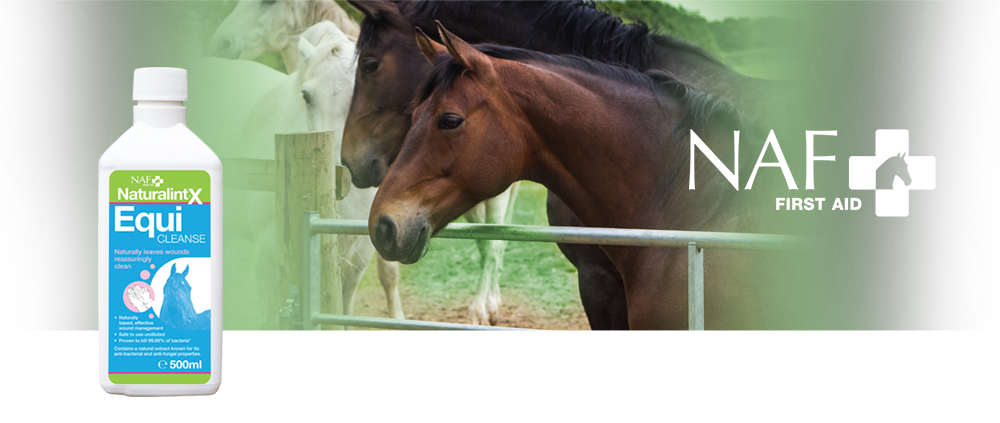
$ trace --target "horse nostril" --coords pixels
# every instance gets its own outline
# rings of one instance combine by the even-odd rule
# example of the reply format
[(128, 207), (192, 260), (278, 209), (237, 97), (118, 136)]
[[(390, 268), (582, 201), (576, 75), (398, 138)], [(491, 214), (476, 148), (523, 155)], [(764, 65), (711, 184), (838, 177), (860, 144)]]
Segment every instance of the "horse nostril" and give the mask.
[(301, 92), (304, 100), (307, 104), (311, 104), (311, 97), (309, 93), (306, 89), (302, 89), (302, 91)]
[(379, 219), (375, 232), (375, 236), (377, 243), (382, 245), (384, 247), (395, 243), (397, 230), (395, 222), (387, 215), (382, 215)]

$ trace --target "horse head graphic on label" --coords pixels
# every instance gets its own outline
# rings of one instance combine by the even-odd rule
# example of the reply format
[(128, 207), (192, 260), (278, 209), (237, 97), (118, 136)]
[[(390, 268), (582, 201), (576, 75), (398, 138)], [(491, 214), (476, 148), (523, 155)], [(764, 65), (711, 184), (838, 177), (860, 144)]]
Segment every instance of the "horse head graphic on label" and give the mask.
[[(156, 291), (157, 297), (163, 299), (154, 303), (153, 308), (161, 321), (167, 326), (175, 329), (190, 330), (206, 330), (211, 328), (211, 312), (208, 302), (207, 293), (202, 285), (206, 285), (208, 275), (207, 270), (198, 259), (180, 259), (171, 263), (168, 271), (166, 266), (154, 277), (153, 286)], [(182, 271), (178, 271), (177, 261), (188, 262)]]

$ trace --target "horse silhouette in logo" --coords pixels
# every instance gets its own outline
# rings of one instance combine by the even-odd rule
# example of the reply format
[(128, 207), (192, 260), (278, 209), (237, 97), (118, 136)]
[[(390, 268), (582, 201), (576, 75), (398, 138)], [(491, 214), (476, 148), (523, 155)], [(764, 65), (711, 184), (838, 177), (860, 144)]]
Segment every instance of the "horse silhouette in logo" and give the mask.
[(905, 160), (905, 153), (900, 153), (899, 155), (890, 157), (877, 168), (876, 173), (876, 189), (893, 189), (893, 183), (896, 176), (899, 176), (905, 185), (909, 186), (912, 181), (908, 169), (908, 165)]
[(181, 273), (176, 272), (176, 264), (174, 264), (164, 287), (164, 298), (161, 308), (160, 319), (167, 325), (176, 329), (189, 330), (206, 330), (211, 328), (211, 310), (207, 310), (201, 313), (195, 313), (191, 296), (191, 287), (185, 278), (189, 271), (190, 265)]

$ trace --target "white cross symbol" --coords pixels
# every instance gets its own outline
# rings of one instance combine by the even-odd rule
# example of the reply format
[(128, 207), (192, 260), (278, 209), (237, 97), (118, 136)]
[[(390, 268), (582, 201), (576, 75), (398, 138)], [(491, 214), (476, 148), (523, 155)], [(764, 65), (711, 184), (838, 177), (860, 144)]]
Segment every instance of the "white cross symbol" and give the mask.
[[(932, 156), (909, 156), (908, 130), (876, 130), (876, 156), (850, 156), (849, 161), (849, 187), (853, 190), (875, 190), (876, 198), (876, 216), (906, 217), (909, 213), (909, 190), (934, 190), (936, 182), (936, 159)], [(908, 185), (904, 180), (907, 176), (912, 179)], [(899, 157), (905, 162), (905, 166), (900, 166)], [(891, 180), (891, 190), (887, 187)]]
[(162, 184), (163, 180), (158, 176), (155, 176), (152, 182), (157, 187), (158, 187)]

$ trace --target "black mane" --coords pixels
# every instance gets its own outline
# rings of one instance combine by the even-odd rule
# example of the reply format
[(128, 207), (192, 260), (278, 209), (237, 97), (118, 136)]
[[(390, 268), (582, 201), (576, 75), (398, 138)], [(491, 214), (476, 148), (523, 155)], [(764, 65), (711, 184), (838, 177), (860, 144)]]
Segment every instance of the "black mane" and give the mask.
[[(656, 94), (665, 94), (679, 100), (684, 107), (684, 113), (681, 120), (675, 126), (673, 132), (702, 128), (721, 119), (729, 126), (751, 130), (753, 125), (738, 108), (726, 100), (698, 90), (684, 83), (668, 72), (655, 70), (644, 73), (633, 69), (611, 65), (575, 55), (553, 55), (531, 50), (494, 44), (480, 44), (473, 47), (493, 58), (522, 62), (535, 62), (546, 63), (578, 70), (633, 86), (650, 89), (659, 103), (659, 99)], [(414, 100), (414, 105), (429, 99), (437, 89), (450, 90), (455, 80), (466, 70), (448, 54), (441, 54), (435, 59), (432, 70), (422, 82)]]
[[(404, 0), (400, 5), (401, 14), (410, 22), (432, 18), (444, 14), (458, 18), (471, 18), (480, 8), (490, 8), (502, 11), (527, 6), (541, 7), (532, 22), (534, 28), (551, 29), (558, 40), (570, 46), (572, 54), (637, 70), (644, 70), (649, 68), (654, 48), (658, 46), (679, 50), (695, 54), (723, 67), (729, 67), (720, 60), (695, 44), (666, 35), (656, 33), (643, 21), (637, 18), (635, 23), (626, 24), (619, 17), (598, 9), (596, 2), (591, 0), (575, 1), (551, 1), (543, 2), (527, 0), (489, 1)], [(358, 47), (359, 51), (372, 48), (376, 45), (378, 35), (382, 22), (367, 18), (362, 21)], [(531, 36), (537, 36), (537, 30)]]

